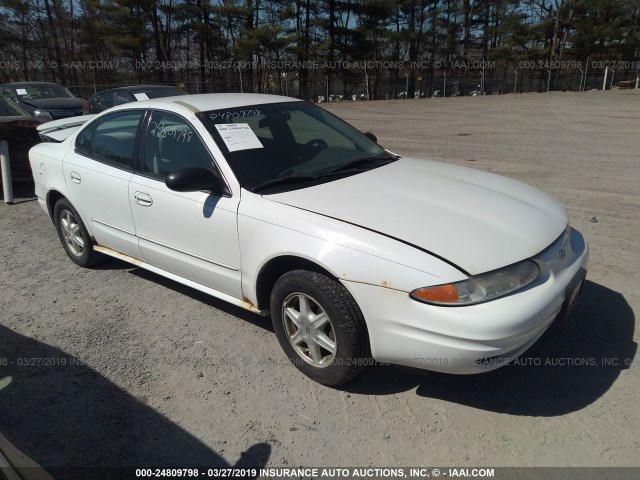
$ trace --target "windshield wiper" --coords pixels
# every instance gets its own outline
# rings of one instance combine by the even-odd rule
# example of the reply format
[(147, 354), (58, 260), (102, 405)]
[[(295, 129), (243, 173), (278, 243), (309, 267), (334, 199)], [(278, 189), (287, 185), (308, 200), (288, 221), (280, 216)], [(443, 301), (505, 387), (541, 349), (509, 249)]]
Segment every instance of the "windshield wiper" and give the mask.
[(382, 153), (384, 154), (380, 154), (363, 157), (352, 160), (347, 163), (329, 171), (328, 173), (335, 173), (353, 169), (357, 169), (359, 168), (381, 160), (389, 162), (395, 161), (399, 157), (394, 157), (386, 153)]
[(383, 160), (389, 162), (397, 160), (400, 157), (394, 157), (386, 153), (355, 159), (343, 165), (332, 170), (314, 175), (290, 175), (273, 179), (265, 182), (251, 189), (252, 193), (257, 193), (261, 191), (272, 187), (290, 184), (309, 182), (320, 180), (330, 177), (350, 174), (352, 169), (354, 172), (361, 171), (358, 167), (377, 161)]
[(250, 189), (254, 193), (273, 187), (283, 185), (308, 182), (312, 182), (336, 176), (342, 176), (349, 175), (351, 172), (344, 171), (340, 170), (331, 171), (314, 175), (291, 175), (270, 180)]
[(300, 183), (317, 180), (318, 178), (317, 176), (303, 175), (288, 175), (290, 176), (281, 177), (270, 180), (263, 183), (253, 188), (250, 190), (254, 193), (276, 186), (291, 184)]

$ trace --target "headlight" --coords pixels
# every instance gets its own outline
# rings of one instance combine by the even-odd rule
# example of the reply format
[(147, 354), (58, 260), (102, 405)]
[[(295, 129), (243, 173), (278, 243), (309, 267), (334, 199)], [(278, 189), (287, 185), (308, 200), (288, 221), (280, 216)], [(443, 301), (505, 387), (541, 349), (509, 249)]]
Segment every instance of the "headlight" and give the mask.
[(535, 262), (528, 260), (510, 266), (472, 277), (462, 281), (453, 283), (421, 288), (412, 291), (410, 295), (414, 300), (432, 304), (447, 306), (455, 306), (470, 305), (489, 301), (517, 291), (534, 281), (539, 276), (539, 267)]
[(52, 117), (49, 112), (42, 110), (34, 110), (33, 113), (34, 116), (51, 120), (53, 118)]

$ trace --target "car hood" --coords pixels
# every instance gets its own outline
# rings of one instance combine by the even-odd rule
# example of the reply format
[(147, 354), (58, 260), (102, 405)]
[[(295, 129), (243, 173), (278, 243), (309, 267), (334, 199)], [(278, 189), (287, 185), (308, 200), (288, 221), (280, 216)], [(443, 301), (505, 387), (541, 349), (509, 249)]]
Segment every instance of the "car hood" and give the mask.
[(334, 218), (393, 237), (437, 255), (472, 275), (490, 271), (534, 256), (551, 244), (566, 228), (568, 220), (565, 208), (560, 202), (538, 189), (508, 178), (469, 168), (414, 158), (402, 158), (397, 161), (369, 171), (312, 187), (265, 196), (269, 200)]
[(84, 100), (75, 98), (52, 98), (54, 99), (25, 100), (20, 103), (29, 106), (33, 108), (46, 110), (47, 109), (58, 109), (62, 110), (83, 108)]

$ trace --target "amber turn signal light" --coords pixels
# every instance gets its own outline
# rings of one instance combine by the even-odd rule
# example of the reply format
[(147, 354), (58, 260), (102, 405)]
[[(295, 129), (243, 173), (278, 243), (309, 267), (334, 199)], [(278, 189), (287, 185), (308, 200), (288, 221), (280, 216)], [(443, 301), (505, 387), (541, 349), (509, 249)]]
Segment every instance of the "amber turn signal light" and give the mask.
[(458, 289), (452, 284), (447, 284), (431, 287), (427, 287), (415, 290), (411, 294), (414, 298), (428, 302), (443, 303), (456, 303), (459, 298)]

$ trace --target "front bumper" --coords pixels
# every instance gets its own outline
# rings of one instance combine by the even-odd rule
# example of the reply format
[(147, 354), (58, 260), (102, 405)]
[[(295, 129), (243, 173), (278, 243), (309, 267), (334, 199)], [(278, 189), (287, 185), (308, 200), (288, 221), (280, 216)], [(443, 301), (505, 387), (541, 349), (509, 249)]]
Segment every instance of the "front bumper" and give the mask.
[(463, 307), (445, 307), (426, 304), (412, 300), (408, 293), (378, 286), (346, 281), (342, 282), (353, 296), (363, 312), (368, 328), (373, 358), (379, 361), (448, 373), (463, 374), (481, 373), (499, 368), (522, 354), (541, 336), (558, 316), (567, 316), (579, 292), (585, 275), (589, 252), (587, 243), (578, 231), (571, 229), (540, 254), (533, 258), (540, 266), (541, 273), (537, 280), (519, 292), (490, 302)]

